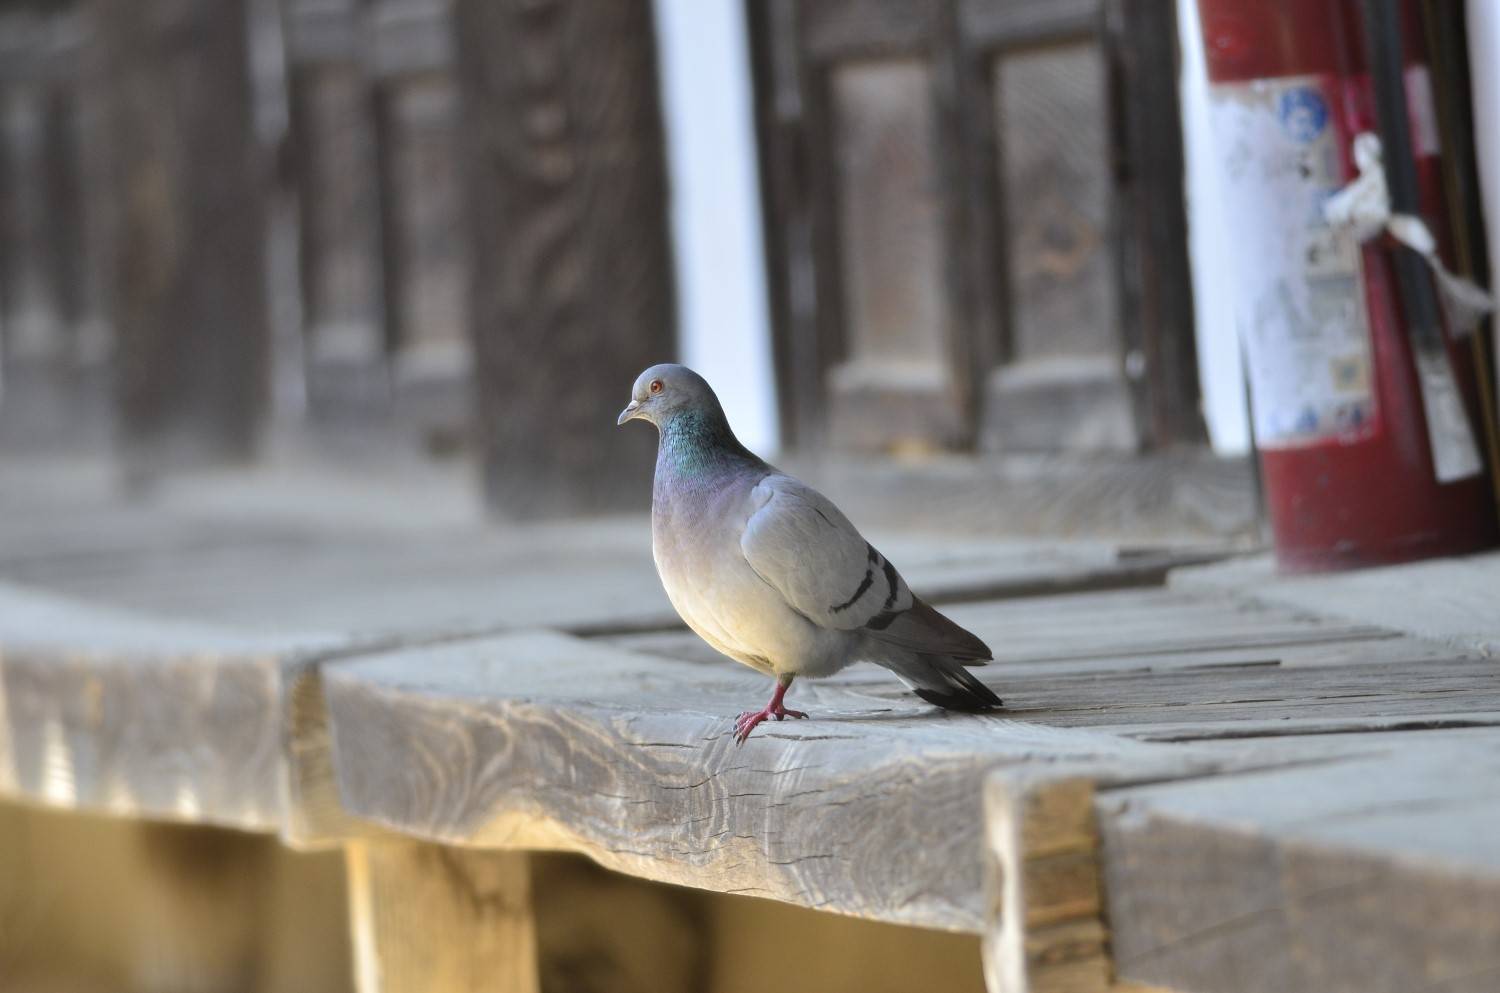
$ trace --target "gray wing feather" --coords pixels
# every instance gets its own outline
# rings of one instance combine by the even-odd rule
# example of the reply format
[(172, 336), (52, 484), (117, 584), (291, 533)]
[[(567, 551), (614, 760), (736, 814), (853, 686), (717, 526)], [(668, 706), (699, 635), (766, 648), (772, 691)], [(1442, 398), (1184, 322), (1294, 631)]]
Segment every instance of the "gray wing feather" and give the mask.
[(857, 630), (884, 611), (908, 609), (914, 600), (904, 581), (831, 502), (812, 489), (786, 476), (769, 476), (752, 491), (753, 510), (739, 544), (746, 560), (761, 579), (778, 591), (792, 608), (819, 626), (837, 630)]
[(753, 510), (741, 539), (741, 549), (752, 570), (779, 593), (795, 611), (821, 627), (838, 630), (862, 630), (873, 638), (919, 653), (948, 655), (961, 660), (984, 660), (993, 657), (982, 641), (915, 597), (892, 564), (862, 537), (850, 521), (823, 495), (788, 476), (772, 475), (760, 482), (751, 493)]

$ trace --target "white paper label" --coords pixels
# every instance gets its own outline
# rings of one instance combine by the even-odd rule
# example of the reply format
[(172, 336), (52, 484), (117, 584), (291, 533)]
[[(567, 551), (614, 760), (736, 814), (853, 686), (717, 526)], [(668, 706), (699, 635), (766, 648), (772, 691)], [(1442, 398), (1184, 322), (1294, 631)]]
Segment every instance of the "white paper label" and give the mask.
[(1235, 273), (1235, 315), (1246, 356), (1257, 445), (1264, 447), (1292, 447), (1370, 431), (1376, 414), (1360, 249), (1352, 236), (1334, 231), (1322, 217), (1322, 202), (1343, 185), (1330, 96), (1319, 76), (1303, 76), (1214, 85), (1211, 89), (1212, 114)]

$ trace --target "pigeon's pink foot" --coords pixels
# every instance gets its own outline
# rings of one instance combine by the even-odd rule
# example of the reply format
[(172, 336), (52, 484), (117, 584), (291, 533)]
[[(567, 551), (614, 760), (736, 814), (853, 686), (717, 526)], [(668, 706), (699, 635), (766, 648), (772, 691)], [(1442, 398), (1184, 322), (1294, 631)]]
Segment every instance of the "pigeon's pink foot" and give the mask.
[(778, 680), (778, 684), (771, 700), (763, 710), (743, 712), (736, 718), (735, 735), (737, 743), (743, 744), (755, 727), (768, 719), (783, 720), (788, 717), (802, 719), (808, 716), (805, 712), (788, 709), (781, 702), (790, 683), (790, 679), (784, 684)]

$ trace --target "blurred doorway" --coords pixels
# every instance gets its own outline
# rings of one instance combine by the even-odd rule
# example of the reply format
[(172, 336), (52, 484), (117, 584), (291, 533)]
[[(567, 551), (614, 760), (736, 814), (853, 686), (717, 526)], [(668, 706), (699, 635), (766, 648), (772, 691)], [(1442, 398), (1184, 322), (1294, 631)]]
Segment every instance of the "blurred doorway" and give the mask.
[(781, 420), (788, 445), (862, 450), (1129, 451), (1202, 440), (1184, 215), (1174, 5), (1142, 0), (752, 0), (747, 6), (751, 28)]

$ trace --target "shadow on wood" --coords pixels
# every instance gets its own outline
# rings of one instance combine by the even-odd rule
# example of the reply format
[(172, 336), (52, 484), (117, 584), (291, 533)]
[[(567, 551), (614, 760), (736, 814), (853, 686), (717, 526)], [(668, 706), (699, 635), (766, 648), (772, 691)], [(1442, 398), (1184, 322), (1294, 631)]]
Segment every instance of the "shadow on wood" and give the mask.
[(269, 838), (216, 829), (117, 820), (0, 805), (0, 990), (66, 990), (70, 993), (340, 993), (352, 990), (342, 868), (337, 855), (296, 855)]

